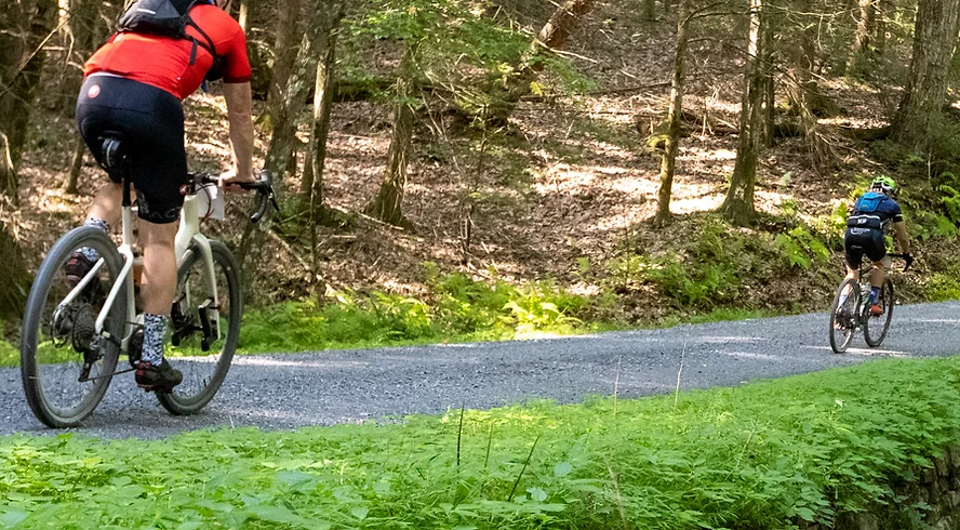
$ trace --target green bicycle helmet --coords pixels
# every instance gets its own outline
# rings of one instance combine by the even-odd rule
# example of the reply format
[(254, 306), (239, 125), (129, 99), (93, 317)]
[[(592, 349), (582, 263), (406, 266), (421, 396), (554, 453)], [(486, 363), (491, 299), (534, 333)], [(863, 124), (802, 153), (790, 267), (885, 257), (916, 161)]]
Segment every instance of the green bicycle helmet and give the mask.
[(882, 191), (886, 193), (892, 193), (896, 191), (897, 187), (895, 181), (891, 178), (885, 175), (881, 175), (873, 179), (871, 183), (871, 189), (877, 189)]

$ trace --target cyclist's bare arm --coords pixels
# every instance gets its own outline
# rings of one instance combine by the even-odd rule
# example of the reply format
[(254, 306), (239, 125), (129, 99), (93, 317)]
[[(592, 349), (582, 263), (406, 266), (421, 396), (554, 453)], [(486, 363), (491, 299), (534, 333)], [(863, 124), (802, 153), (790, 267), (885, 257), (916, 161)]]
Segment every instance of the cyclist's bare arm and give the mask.
[(224, 83), (224, 95), (227, 106), (230, 138), (234, 159), (234, 169), (223, 176), (222, 182), (249, 182), (254, 180), (253, 166), (252, 162), (254, 131), (252, 119), (252, 103), (251, 86), (249, 82), (240, 83)]
[(893, 222), (893, 230), (901, 252), (907, 254), (911, 253), (911, 249), (909, 239), (906, 228), (905, 222)]

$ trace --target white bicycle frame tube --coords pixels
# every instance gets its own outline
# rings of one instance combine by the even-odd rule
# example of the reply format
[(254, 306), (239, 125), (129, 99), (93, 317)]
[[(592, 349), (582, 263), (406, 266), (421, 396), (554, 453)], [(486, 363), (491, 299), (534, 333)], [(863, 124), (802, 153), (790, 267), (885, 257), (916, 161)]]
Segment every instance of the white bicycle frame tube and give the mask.
[(114, 283), (98, 316), (95, 329), (98, 336), (104, 336), (103, 327), (109, 312), (112, 308), (122, 286), (126, 286), (126, 298), (127, 305), (125, 319), (126, 323), (121, 341), (121, 351), (127, 352), (130, 340), (133, 334), (136, 315), (133, 277), (132, 270), (134, 259), (132, 247), (133, 238), (132, 233), (132, 208), (128, 206), (122, 208), (122, 239), (118, 251), (124, 259), (124, 263), (121, 269), (120, 276), (124, 281)]
[(180, 224), (175, 241), (175, 246), (178, 268), (186, 258), (191, 244), (195, 244), (200, 251), (205, 266), (208, 291), (212, 295), (215, 305), (210, 309), (209, 320), (214, 327), (216, 340), (220, 340), (219, 313), (218, 303), (219, 295), (217, 288), (213, 257), (209, 240), (199, 231), (200, 220), (198, 198), (196, 194), (186, 195), (181, 213)]
[[(127, 308), (124, 335), (121, 341), (121, 351), (127, 352), (129, 344), (135, 330), (136, 314), (134, 288), (132, 269), (134, 264), (132, 225), (132, 207), (123, 207), (122, 212), (122, 239), (118, 251), (125, 260), (120, 273), (123, 282), (116, 282), (112, 287), (96, 321), (96, 333), (104, 337), (103, 328), (108, 314), (119, 294), (121, 286), (126, 285)], [(194, 193), (185, 197), (180, 219), (180, 224), (175, 239), (175, 250), (178, 268), (183, 262), (192, 243), (199, 249), (205, 266), (207, 286), (215, 302), (219, 301), (212, 252), (209, 240), (199, 232), (200, 219), (198, 213), (198, 198)], [(102, 258), (94, 268), (68, 296), (64, 303), (68, 303), (83, 289), (103, 263)], [(216, 340), (220, 340), (219, 309), (216, 305), (210, 309), (209, 319), (215, 330)]]

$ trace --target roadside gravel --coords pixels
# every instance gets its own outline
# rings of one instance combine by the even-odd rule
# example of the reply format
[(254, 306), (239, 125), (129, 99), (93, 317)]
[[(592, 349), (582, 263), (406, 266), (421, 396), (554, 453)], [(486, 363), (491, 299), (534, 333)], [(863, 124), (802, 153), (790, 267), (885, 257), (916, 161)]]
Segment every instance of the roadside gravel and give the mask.
[[(960, 352), (960, 301), (897, 307), (889, 336), (880, 349), (867, 349), (860, 336), (844, 356), (833, 354), (827, 341), (827, 315), (817, 314), (683, 326), (673, 328), (524, 341), (249, 356), (237, 357), (219, 394), (203, 413), (190, 417), (172, 417), (163, 410), (152, 396), (137, 390), (130, 373), (115, 377), (107, 396), (79, 433), (102, 438), (158, 438), (199, 428), (255, 426), (264, 429), (293, 429), (303, 426), (356, 422), (387, 416), (439, 413), (463, 406), (482, 409), (537, 399), (577, 402), (591, 395), (613, 395), (616, 383), (618, 395), (625, 398), (675, 392), (678, 384), (681, 390), (743, 384), (751, 380), (781, 377), (859, 363), (878, 358), (951, 356)], [(25, 401), (18, 368), (0, 368), (0, 435), (17, 433), (52, 434), (63, 432), (46, 429), (33, 416)]]

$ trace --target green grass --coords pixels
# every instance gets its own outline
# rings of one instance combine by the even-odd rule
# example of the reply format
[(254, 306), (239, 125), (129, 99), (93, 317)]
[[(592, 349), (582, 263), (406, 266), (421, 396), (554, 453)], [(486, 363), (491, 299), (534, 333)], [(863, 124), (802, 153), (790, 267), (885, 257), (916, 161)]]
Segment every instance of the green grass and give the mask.
[(593, 399), (582, 405), (531, 404), (484, 411), (453, 411), (439, 417), (412, 417), (397, 421), (273, 432), (250, 429), (193, 432), (161, 441), (96, 441), (77, 436), (0, 438), (0, 528), (257, 528), (578, 529), (643, 528), (647, 529), (794, 528), (801, 519), (828, 523), (845, 514), (888, 503), (905, 512), (915, 507), (895, 497), (889, 485), (894, 479), (911, 480), (945, 448), (960, 441), (960, 361), (955, 359), (893, 360), (743, 386), (637, 400)]

